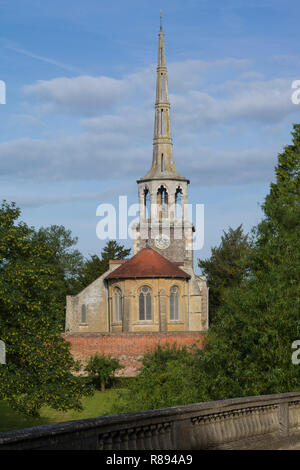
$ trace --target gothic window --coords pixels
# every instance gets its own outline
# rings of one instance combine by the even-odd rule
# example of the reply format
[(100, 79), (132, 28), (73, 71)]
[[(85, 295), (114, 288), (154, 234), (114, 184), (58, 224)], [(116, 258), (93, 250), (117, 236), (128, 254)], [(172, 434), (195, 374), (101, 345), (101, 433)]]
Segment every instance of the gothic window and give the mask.
[(162, 101), (164, 97), (163, 94), (163, 75), (161, 72), (161, 99)]
[(149, 287), (145, 286), (143, 286), (140, 291), (139, 298), (139, 320), (151, 320), (152, 318), (152, 304), (151, 291)]
[(87, 322), (86, 309), (86, 305), (84, 304), (82, 304), (81, 309), (81, 324), (86, 324)]
[(161, 158), (161, 172), (164, 172), (164, 156), (162, 153)]
[(164, 135), (164, 112), (162, 108), (161, 111), (161, 135)]
[(178, 288), (175, 286), (174, 285), (171, 289), (170, 294), (170, 320), (178, 320), (179, 318), (179, 314), (178, 305), (179, 301), (178, 292)]
[(176, 214), (176, 218), (182, 218), (183, 213), (182, 212), (182, 190), (181, 188), (177, 188), (175, 195), (175, 204)]
[(145, 219), (149, 219), (150, 217), (150, 194), (148, 189), (146, 187), (144, 190), (144, 215)]
[(114, 294), (115, 310), (115, 322), (121, 322), (122, 320), (122, 293), (121, 289), (117, 287), (115, 290)]
[(164, 218), (168, 216), (168, 194), (166, 188), (165, 189), (162, 185), (158, 190), (157, 195), (157, 202), (159, 210), (159, 219)]

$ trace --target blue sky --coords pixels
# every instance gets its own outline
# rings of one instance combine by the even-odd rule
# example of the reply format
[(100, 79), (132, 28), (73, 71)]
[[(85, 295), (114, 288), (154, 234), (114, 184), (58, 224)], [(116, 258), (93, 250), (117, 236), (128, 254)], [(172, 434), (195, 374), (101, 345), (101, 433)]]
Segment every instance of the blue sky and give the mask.
[(274, 166), (279, 152), (290, 143), (292, 124), (300, 120), (300, 107), (291, 103), (291, 83), (300, 78), (299, 23), (300, 5), (298, 1), (260, 0), (237, 1), (195, 0), (84, 1), (0, 0), (0, 79), (7, 83), (7, 105), (0, 105), (0, 199), (15, 200), (21, 208), (24, 220), (31, 225), (63, 224), (79, 237), (78, 247), (86, 255), (100, 251), (105, 243), (96, 238), (97, 204), (110, 202), (116, 204), (118, 195), (128, 195), (129, 203), (137, 202), (137, 179), (147, 173), (152, 160), (155, 80), (159, 10), (163, 11), (175, 164), (179, 172), (190, 178), (190, 202), (205, 204), (205, 243), (203, 249), (196, 253), (196, 258), (209, 256), (210, 247), (219, 243), (222, 230), (243, 224), (246, 232), (261, 219), (260, 206), (274, 177)]

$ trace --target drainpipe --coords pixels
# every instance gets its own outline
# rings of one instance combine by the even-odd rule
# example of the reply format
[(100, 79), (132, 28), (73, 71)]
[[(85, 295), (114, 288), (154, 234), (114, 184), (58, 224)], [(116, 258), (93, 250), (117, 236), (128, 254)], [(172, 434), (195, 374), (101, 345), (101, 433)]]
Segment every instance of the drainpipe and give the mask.
[(108, 292), (108, 281), (106, 280), (104, 280), (106, 296), (106, 302), (107, 318), (107, 331), (109, 334), (110, 330), (110, 320), (109, 309)]
[(188, 281), (188, 331), (190, 331), (190, 278)]
[(207, 330), (209, 327), (209, 287), (207, 287)]

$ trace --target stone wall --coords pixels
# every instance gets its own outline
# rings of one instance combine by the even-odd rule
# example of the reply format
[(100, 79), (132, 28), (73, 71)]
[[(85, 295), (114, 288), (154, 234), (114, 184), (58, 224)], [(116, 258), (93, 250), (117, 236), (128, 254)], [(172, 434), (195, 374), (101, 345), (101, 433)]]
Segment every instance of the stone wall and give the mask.
[(4, 433), (0, 433), (0, 449), (55, 450), (61, 449), (72, 450), (164, 450), (245, 449), (300, 449), (300, 392), (282, 394), (239, 398), (136, 413), (130, 413), (36, 427)]
[[(66, 297), (66, 313), (65, 330), (70, 333), (77, 332), (105, 332), (109, 331), (109, 327), (107, 307), (108, 298), (107, 289), (105, 282), (105, 277), (111, 272), (119, 267), (125, 260), (113, 260), (115, 261), (110, 261), (109, 270), (90, 284), (77, 295)], [(82, 309), (83, 305), (85, 309), (85, 320), (82, 319)]]
[(74, 358), (87, 361), (91, 355), (98, 353), (118, 357), (121, 363), (125, 368), (121, 370), (118, 375), (129, 376), (134, 376), (141, 365), (141, 360), (145, 352), (152, 350), (158, 344), (164, 345), (175, 343), (180, 346), (184, 345), (189, 346), (196, 344), (202, 346), (205, 333), (193, 332), (167, 332), (165, 333), (126, 333), (115, 334), (87, 333), (65, 334), (63, 336), (71, 345), (71, 351)]

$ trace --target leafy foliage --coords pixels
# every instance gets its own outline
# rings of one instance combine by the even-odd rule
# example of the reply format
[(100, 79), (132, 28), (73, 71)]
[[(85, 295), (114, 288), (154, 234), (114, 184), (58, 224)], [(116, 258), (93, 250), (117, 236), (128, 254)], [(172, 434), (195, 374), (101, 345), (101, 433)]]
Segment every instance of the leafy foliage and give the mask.
[(271, 184), (270, 192), (266, 197), (263, 206), (265, 217), (256, 230), (256, 243), (248, 258), (251, 276), (244, 286), (226, 292), (224, 304), (220, 310), (220, 323), (211, 329), (204, 352), (199, 354), (198, 365), (202, 373), (199, 377), (200, 399), (218, 399), (236, 396), (293, 391), (299, 389), (300, 381), (300, 368), (292, 363), (292, 342), (300, 337), (300, 298), (299, 294), (300, 274), (300, 125), (294, 125), (293, 144), (286, 147), (278, 157), (278, 164), (276, 168), (276, 182)]
[(163, 346), (159, 345), (151, 352), (144, 355), (142, 362), (142, 368), (140, 374), (130, 382), (127, 390), (121, 391), (116, 409), (117, 412), (133, 411), (149, 409), (155, 409), (164, 407), (180, 405), (183, 403), (190, 403), (197, 400), (197, 391), (195, 387), (195, 378), (196, 374), (193, 348), (189, 350), (185, 347), (180, 347), (175, 344), (171, 345), (167, 345)]
[(95, 355), (91, 356), (88, 363), (85, 368), (85, 371), (88, 372), (88, 378), (89, 382), (93, 384), (97, 389), (105, 390), (105, 386), (111, 381), (116, 371), (123, 368), (118, 359), (110, 356), (100, 355), (96, 353)]
[(13, 409), (34, 415), (42, 405), (47, 404), (55, 409), (66, 410), (71, 408), (80, 409), (81, 398), (87, 391), (84, 382), (74, 377), (72, 371), (77, 367), (69, 351), (69, 346), (60, 335), (58, 331), (60, 320), (58, 313), (61, 306), (61, 301), (57, 292), (57, 248), (44, 236), (46, 232), (37, 232), (19, 220), (20, 210), (13, 204), (4, 202), (0, 208), (0, 336), (6, 345), (6, 365), (0, 365), (0, 399), (5, 399)]
[(73, 247), (77, 244), (77, 238), (72, 236), (71, 231), (62, 226), (53, 225), (46, 228), (43, 227), (33, 233), (33, 237), (39, 243), (46, 244), (49, 249), (45, 254), (48, 258), (48, 262), (54, 274), (53, 281), (55, 285), (57, 305), (57, 312), (58, 328), (63, 330), (65, 322), (65, 313), (66, 295), (76, 294), (82, 270), (84, 266), (84, 259), (81, 253)]
[(220, 245), (211, 249), (211, 257), (208, 259), (198, 260), (198, 265), (202, 270), (203, 273), (207, 278), (209, 289), (209, 307), (210, 325), (216, 321), (218, 308), (222, 305), (224, 293), (227, 288), (240, 286), (247, 276), (248, 272), (248, 268), (245, 262), (245, 259), (250, 249), (250, 245), (248, 239), (248, 235), (243, 234), (242, 224), (236, 229), (229, 228), (228, 232), (223, 232)]
[(90, 255), (90, 258), (85, 260), (80, 273), (77, 285), (77, 293), (95, 280), (103, 274), (109, 269), (109, 260), (118, 259), (123, 259), (127, 258), (130, 254), (131, 249), (126, 249), (123, 245), (119, 244), (114, 240), (109, 240), (101, 253), (101, 258), (97, 255)]

